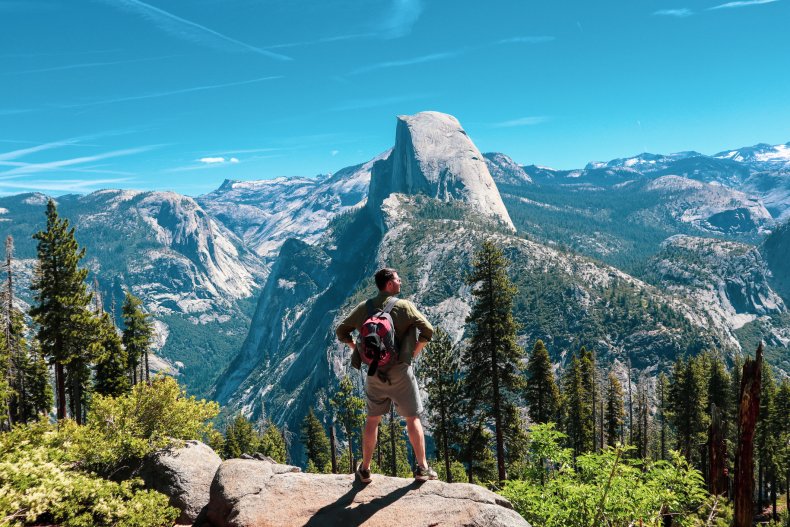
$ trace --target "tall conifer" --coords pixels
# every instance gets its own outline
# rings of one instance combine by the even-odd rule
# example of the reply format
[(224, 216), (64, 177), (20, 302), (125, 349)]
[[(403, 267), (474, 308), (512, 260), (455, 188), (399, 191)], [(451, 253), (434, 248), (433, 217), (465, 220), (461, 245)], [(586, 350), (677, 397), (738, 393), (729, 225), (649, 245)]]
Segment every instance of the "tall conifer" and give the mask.
[(471, 324), (471, 336), (463, 357), (466, 374), (464, 381), (465, 398), (468, 402), (471, 421), (478, 423), (491, 419), (493, 423), (498, 477), (500, 481), (506, 479), (505, 415), (512, 414), (508, 407), (517, 406), (518, 395), (522, 392), (524, 384), (520, 364), (523, 351), (516, 342), (517, 326), (512, 314), (513, 302), (517, 290), (507, 275), (508, 262), (503, 253), (492, 241), (486, 240), (475, 255), (472, 272), (465, 281), (474, 287), (475, 302), (466, 321)]
[(614, 446), (622, 441), (622, 431), (624, 416), (623, 390), (621, 384), (613, 372), (609, 372), (606, 399), (606, 438), (608, 446)]
[(131, 386), (128, 374), (127, 354), (113, 322), (108, 313), (100, 313), (99, 318), (100, 334), (97, 344), (97, 358), (95, 368), (95, 391), (103, 395), (118, 396), (130, 391)]
[(133, 384), (149, 380), (148, 355), (153, 335), (153, 325), (149, 315), (142, 310), (142, 301), (127, 291), (122, 308), (122, 313), (124, 324), (122, 342), (127, 353), (128, 366)]
[(323, 426), (311, 407), (303, 422), (301, 430), (301, 440), (305, 448), (308, 462), (308, 467), (313, 467), (316, 472), (331, 472), (330, 447), (329, 440)]
[(50, 199), (47, 204), (46, 215), (47, 219), (46, 228), (32, 236), (38, 241), (37, 250), (38, 259), (31, 286), (35, 294), (36, 305), (31, 309), (31, 313), (39, 328), (37, 336), (43, 354), (54, 366), (56, 379), (57, 411), (58, 420), (66, 417), (67, 372), (69, 379), (72, 411), (76, 412), (75, 418), (81, 419), (81, 405), (84, 394), (79, 387), (84, 380), (85, 326), (91, 315), (87, 308), (91, 297), (84, 282), (88, 271), (79, 267), (80, 260), (84, 257), (85, 249), (80, 248), (74, 236), (74, 228), (70, 227), (68, 220), (59, 218), (55, 202)]
[(450, 464), (458, 457), (457, 452), (461, 442), (460, 414), (461, 386), (459, 374), (460, 366), (457, 354), (448, 334), (442, 328), (437, 328), (432, 339), (429, 352), (423, 356), (420, 366), (420, 376), (425, 379), (425, 386), (428, 396), (427, 415), (433, 426), (433, 436), (436, 443), (437, 459), (444, 463), (448, 481), (452, 482)]
[(527, 384), (525, 392), (525, 396), (528, 406), (530, 419), (537, 424), (557, 421), (560, 403), (560, 396), (554, 375), (548, 352), (543, 341), (539, 339), (535, 344), (526, 367), (527, 373)]

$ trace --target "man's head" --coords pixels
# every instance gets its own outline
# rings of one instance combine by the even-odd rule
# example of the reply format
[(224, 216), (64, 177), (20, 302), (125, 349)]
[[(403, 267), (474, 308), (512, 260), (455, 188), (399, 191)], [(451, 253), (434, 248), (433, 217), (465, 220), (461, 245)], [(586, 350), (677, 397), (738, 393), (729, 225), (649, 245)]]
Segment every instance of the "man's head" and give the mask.
[(379, 291), (394, 294), (399, 293), (401, 288), (401, 281), (396, 270), (389, 268), (384, 268), (375, 273), (375, 281)]

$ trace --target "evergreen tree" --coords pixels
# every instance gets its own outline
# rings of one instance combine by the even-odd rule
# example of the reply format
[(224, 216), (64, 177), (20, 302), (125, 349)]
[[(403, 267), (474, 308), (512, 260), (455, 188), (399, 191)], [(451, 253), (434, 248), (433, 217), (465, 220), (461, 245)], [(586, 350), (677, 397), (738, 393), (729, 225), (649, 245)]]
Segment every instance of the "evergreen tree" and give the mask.
[(238, 458), (243, 454), (251, 454), (257, 451), (259, 440), (258, 436), (251, 422), (241, 414), (238, 414), (227, 426), (225, 434), (224, 449), (223, 456), (225, 459)]
[(412, 473), (408, 457), (407, 446), (408, 438), (404, 427), (396, 416), (393, 409), (387, 418), (381, 420), (378, 438), (377, 451), (374, 456), (375, 468), (385, 474), (395, 477), (410, 477)]
[(624, 409), (622, 385), (613, 372), (610, 372), (608, 378), (608, 384), (606, 402), (606, 436), (608, 446), (616, 446), (622, 439), (623, 420), (625, 414)]
[(128, 370), (127, 355), (114, 324), (110, 317), (107, 313), (101, 313), (99, 317), (100, 335), (97, 345), (99, 349), (97, 353), (98, 357), (95, 367), (95, 381), (94, 390), (98, 393), (115, 397), (129, 392), (131, 387), (129, 378), (127, 374)]
[(774, 420), (777, 426), (778, 440), (778, 446), (776, 455), (777, 467), (777, 473), (784, 480), (786, 500), (786, 510), (790, 512), (790, 379), (784, 378), (781, 383), (776, 395), (775, 412)]
[(574, 458), (593, 449), (592, 402), (587, 389), (584, 373), (590, 365), (583, 366), (583, 361), (588, 361), (587, 357), (580, 359), (574, 354), (571, 359), (570, 364), (563, 376), (563, 419), (564, 429), (567, 436), (568, 445), (573, 451)]
[(492, 435), (487, 429), (482, 421), (474, 423), (468, 422), (465, 437), (464, 447), (462, 451), (462, 457), (465, 459), (469, 483), (485, 483), (494, 480), (497, 476), (497, 464), (491, 450)]
[(461, 444), (459, 418), (462, 412), (460, 406), (461, 396), (460, 369), (458, 356), (447, 333), (440, 328), (436, 328), (429, 350), (423, 357), (420, 366), (420, 377), (425, 379), (425, 387), (428, 397), (426, 412), (429, 422), (433, 424), (433, 436), (436, 444), (437, 460), (444, 462), (446, 473), (452, 483), (450, 466), (453, 460), (458, 460), (457, 450)]
[(634, 446), (636, 447), (635, 454), (642, 459), (647, 459), (650, 445), (650, 405), (647, 390), (646, 382), (640, 382), (637, 388), (637, 393), (635, 402), (636, 406), (634, 429)]
[(560, 401), (560, 396), (547, 350), (542, 340), (537, 340), (534, 346), (526, 368), (527, 372), (527, 386), (525, 391), (526, 401), (528, 405), (530, 418), (534, 423), (541, 424), (558, 420)]
[(46, 362), (35, 344), (31, 346), (24, 337), (26, 330), (24, 323), (24, 315), (14, 308), (11, 313), (11, 327), (7, 329), (7, 338), (2, 342), (11, 342), (10, 367), (10, 394), (9, 415), (11, 424), (27, 423), (36, 420), (41, 414), (50, 411), (52, 404), (52, 389), (50, 385), (49, 372)]
[(500, 481), (506, 479), (505, 415), (512, 415), (512, 407), (517, 405), (517, 395), (522, 392), (524, 383), (520, 363), (523, 351), (516, 342), (517, 326), (512, 314), (513, 300), (517, 290), (506, 274), (508, 263), (503, 253), (492, 241), (485, 241), (475, 255), (472, 272), (466, 279), (468, 284), (474, 286), (473, 295), (476, 300), (466, 321), (471, 324), (469, 345), (464, 351), (463, 358), (466, 374), (464, 380), (464, 395), (467, 402), (470, 421), (480, 424), (489, 419), (493, 420), (497, 466), (497, 476)]
[(258, 433), (258, 435), (255, 452), (268, 456), (278, 463), (287, 463), (287, 448), (285, 438), (283, 433), (272, 421), (267, 421), (264, 425), (264, 429)]
[(148, 355), (153, 335), (153, 324), (148, 314), (142, 310), (142, 301), (127, 291), (122, 308), (122, 313), (124, 325), (122, 341), (127, 353), (127, 361), (133, 385), (149, 379)]
[(668, 444), (668, 424), (667, 417), (669, 410), (668, 402), (669, 386), (669, 379), (663, 372), (658, 376), (656, 389), (658, 400), (658, 410), (660, 417), (659, 459), (666, 460), (668, 452), (667, 446)]
[(762, 370), (759, 414), (756, 427), (755, 438), (755, 452), (758, 464), (758, 484), (757, 488), (758, 494), (758, 510), (761, 510), (764, 502), (767, 498), (766, 488), (771, 480), (775, 470), (776, 461), (775, 457), (776, 451), (775, 437), (776, 426), (772, 419), (776, 416), (775, 402), (777, 389), (771, 368), (768, 364), (764, 364)]
[(305, 448), (309, 467), (311, 463), (316, 472), (326, 473), (331, 471), (330, 448), (329, 440), (323, 426), (320, 421), (315, 415), (312, 407), (311, 407), (303, 422), (301, 432), (301, 440)]
[(365, 421), (364, 408), (365, 410), (365, 401), (355, 394), (354, 386), (350, 377), (346, 375), (340, 382), (337, 391), (330, 401), (330, 404), (336, 413), (347, 440), (348, 444), (348, 452), (349, 472), (354, 473), (355, 451), (355, 445), (360, 446), (359, 435), (360, 431)]
[(705, 388), (705, 381), (701, 362), (692, 358), (686, 359), (679, 357), (673, 367), (673, 374), (670, 385), (669, 405), (671, 410), (672, 422), (676, 434), (678, 448), (687, 460), (699, 461), (698, 450), (696, 446), (705, 443), (705, 432), (707, 428)]
[(57, 406), (57, 419), (66, 418), (66, 397), (68, 380), (72, 411), (76, 420), (81, 421), (82, 415), (81, 407), (85, 394), (83, 389), (87, 380), (84, 369), (87, 362), (84, 357), (85, 331), (91, 316), (88, 307), (90, 295), (84, 282), (88, 270), (79, 268), (79, 262), (84, 256), (86, 250), (80, 249), (74, 237), (74, 228), (70, 228), (68, 220), (59, 218), (55, 203), (50, 199), (47, 204), (46, 215), (47, 219), (46, 228), (32, 236), (38, 241), (37, 250), (38, 259), (30, 289), (35, 291), (35, 304), (30, 313), (38, 325), (37, 337), (43, 354), (54, 365), (56, 382)]

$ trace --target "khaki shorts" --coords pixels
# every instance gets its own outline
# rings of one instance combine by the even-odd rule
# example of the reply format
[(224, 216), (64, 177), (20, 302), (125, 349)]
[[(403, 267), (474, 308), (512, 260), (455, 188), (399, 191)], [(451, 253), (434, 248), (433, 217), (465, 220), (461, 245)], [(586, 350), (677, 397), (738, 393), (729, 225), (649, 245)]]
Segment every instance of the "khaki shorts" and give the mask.
[(394, 402), (397, 413), (403, 417), (411, 417), (418, 416), (423, 410), (419, 389), (411, 365), (399, 362), (390, 367), (386, 372), (389, 382), (385, 381), (377, 374), (367, 377), (366, 385), (367, 405), (368, 417), (381, 416), (387, 414), (390, 410), (390, 405)]

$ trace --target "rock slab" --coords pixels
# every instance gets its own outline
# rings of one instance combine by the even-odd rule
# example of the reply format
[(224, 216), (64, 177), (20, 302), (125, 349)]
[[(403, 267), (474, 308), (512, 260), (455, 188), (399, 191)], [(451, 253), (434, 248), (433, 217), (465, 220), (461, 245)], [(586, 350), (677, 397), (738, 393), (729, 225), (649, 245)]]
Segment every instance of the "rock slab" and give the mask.
[(155, 453), (147, 458), (140, 474), (147, 487), (161, 492), (169, 497), (171, 505), (179, 509), (182, 513), (176, 521), (180, 524), (190, 524), (196, 520), (200, 512), (209, 502), (211, 484), (222, 460), (211, 448), (199, 441), (189, 440), (182, 447), (166, 449)]
[(232, 459), (222, 463), (212, 483), (209, 504), (196, 523), (195, 527), (253, 527), (340, 526), (390, 527), (396, 525), (407, 525), (417, 527), (529, 527), (528, 523), (512, 509), (511, 504), (501, 496), (476, 485), (435, 481), (421, 483), (413, 480), (375, 475), (371, 484), (363, 485), (351, 475), (323, 475), (302, 473), (293, 467), (256, 460)]

